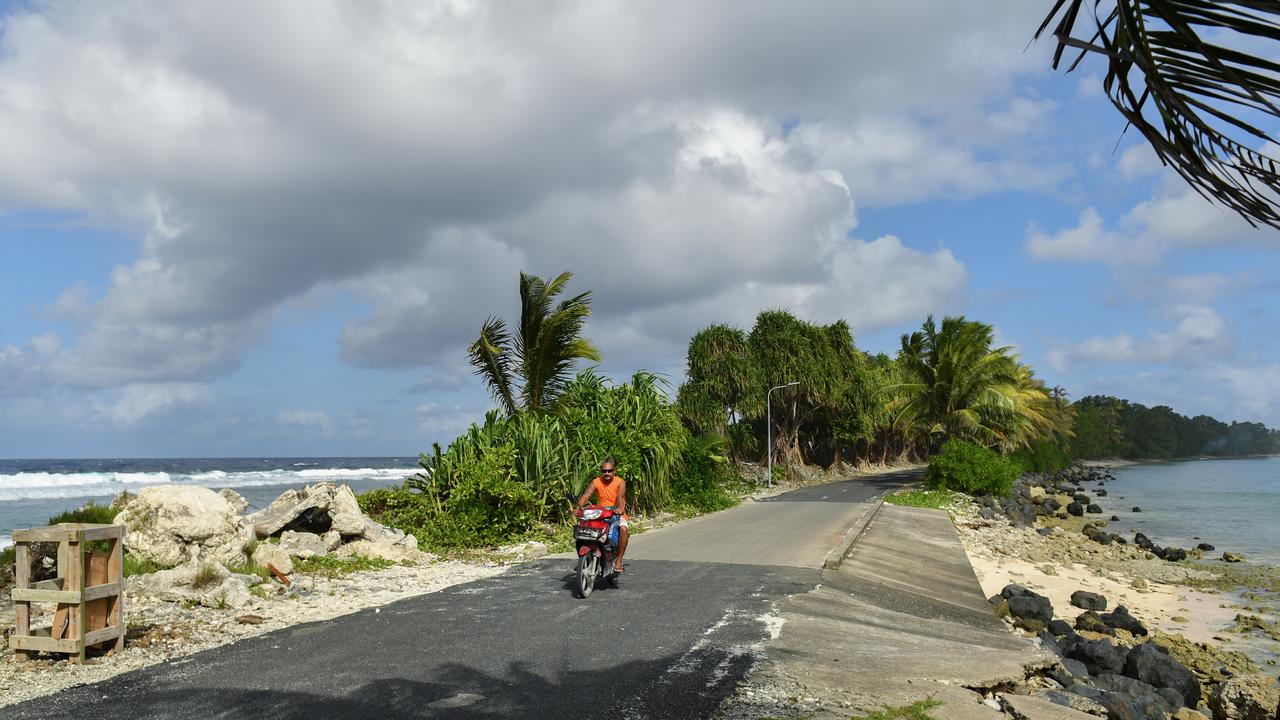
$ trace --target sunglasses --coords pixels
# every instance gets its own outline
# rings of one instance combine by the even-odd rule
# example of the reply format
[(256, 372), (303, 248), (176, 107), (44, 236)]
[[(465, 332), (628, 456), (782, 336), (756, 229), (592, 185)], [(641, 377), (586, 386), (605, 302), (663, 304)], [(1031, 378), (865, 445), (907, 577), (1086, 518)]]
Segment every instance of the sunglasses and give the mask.
[(612, 474), (615, 470), (611, 468), (601, 468), (601, 473), (604, 474)]

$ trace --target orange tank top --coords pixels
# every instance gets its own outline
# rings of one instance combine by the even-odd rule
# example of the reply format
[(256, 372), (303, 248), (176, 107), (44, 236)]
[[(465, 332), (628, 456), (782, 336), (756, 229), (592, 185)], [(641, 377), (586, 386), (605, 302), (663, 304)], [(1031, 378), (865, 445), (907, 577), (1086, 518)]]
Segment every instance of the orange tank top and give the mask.
[(599, 504), (611, 507), (617, 507), (618, 501), (618, 491), (622, 482), (622, 478), (615, 476), (614, 481), (608, 484), (604, 483), (600, 477), (596, 477), (593, 481)]

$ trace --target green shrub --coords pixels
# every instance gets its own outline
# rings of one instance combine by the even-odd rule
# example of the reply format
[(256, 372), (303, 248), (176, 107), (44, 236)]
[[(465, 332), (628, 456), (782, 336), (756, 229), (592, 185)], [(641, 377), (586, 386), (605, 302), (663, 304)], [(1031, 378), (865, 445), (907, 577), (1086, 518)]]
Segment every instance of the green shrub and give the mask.
[(0, 586), (5, 586), (12, 582), (15, 570), (15, 549), (12, 545), (0, 551)]
[(1008, 496), (1016, 479), (1020, 474), (1019, 467), (990, 450), (967, 442), (949, 439), (942, 447), (941, 452), (931, 458), (924, 477), (928, 489), (950, 489), (972, 494), (987, 494)]
[(671, 479), (670, 492), (672, 503), (675, 508), (698, 512), (713, 512), (734, 506), (739, 501), (735, 491), (743, 485), (742, 480), (727, 459), (721, 455), (723, 441), (713, 435), (701, 438), (692, 438), (682, 454), (679, 467)]
[(425, 542), (427, 535), (426, 529), (430, 526), (435, 513), (425, 496), (406, 486), (373, 489), (359, 494), (358, 499), (362, 511), (371, 518), (384, 525), (396, 528), (415, 535), (420, 540)]
[(1046, 440), (1037, 440), (1027, 447), (1017, 450), (1006, 457), (1018, 466), (1023, 472), (1052, 473), (1067, 467), (1071, 460), (1066, 451), (1053, 442)]
[(49, 518), (48, 525), (63, 523), (102, 524), (114, 524), (115, 517), (119, 511), (114, 507), (98, 505), (91, 501), (79, 508), (65, 511)]

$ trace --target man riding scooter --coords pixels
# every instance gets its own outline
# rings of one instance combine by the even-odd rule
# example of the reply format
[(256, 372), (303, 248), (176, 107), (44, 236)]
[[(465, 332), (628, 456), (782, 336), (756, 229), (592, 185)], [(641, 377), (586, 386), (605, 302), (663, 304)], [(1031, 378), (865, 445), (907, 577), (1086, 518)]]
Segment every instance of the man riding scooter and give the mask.
[(612, 457), (607, 457), (601, 465), (600, 474), (590, 482), (577, 502), (577, 507), (584, 507), (588, 502), (592, 494), (596, 495), (598, 504), (608, 507), (615, 511), (612, 521), (618, 524), (618, 550), (613, 571), (619, 574), (624, 572), (623, 558), (628, 544), (628, 520), (626, 514), (626, 481), (616, 475), (616, 464)]

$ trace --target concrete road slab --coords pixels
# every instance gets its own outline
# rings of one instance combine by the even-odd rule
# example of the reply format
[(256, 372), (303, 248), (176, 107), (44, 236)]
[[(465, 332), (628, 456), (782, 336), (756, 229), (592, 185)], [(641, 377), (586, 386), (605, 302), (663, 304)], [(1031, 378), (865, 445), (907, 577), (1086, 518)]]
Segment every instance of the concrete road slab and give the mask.
[[(751, 683), (795, 688), (806, 695), (826, 698), (834, 710), (846, 704), (865, 712), (922, 699), (939, 684), (956, 687), (989, 687), (1026, 677), (1028, 667), (1041, 667), (1054, 663), (1053, 658), (1022, 637), (1014, 635), (991, 613), (946, 512), (884, 506), (839, 570), (825, 572), (822, 586), (783, 602), (778, 615), (784, 622), (779, 639), (768, 645), (765, 660), (751, 678)], [(977, 707), (965, 709), (981, 715), (985, 712)]]

